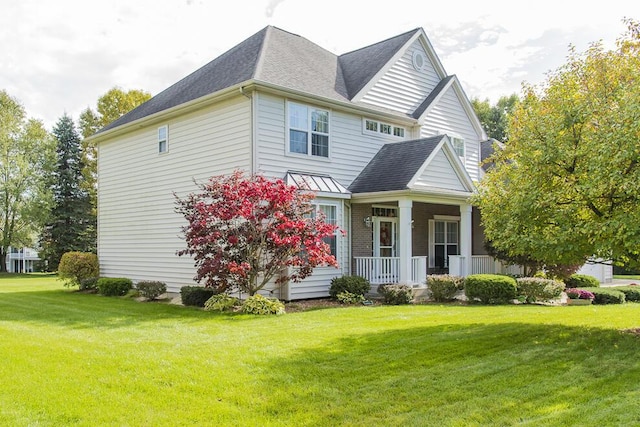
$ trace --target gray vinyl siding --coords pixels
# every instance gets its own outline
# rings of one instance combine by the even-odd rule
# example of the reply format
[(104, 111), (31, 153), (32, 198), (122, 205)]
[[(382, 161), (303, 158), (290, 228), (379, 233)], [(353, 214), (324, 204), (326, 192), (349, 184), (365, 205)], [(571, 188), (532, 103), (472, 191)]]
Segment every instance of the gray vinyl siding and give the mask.
[[(168, 122), (147, 127), (121, 137), (100, 142), (98, 147), (99, 201), (98, 211), (99, 231), (98, 251), (102, 277), (128, 277), (135, 281), (146, 280), (158, 280), (166, 282), (169, 290), (176, 292), (181, 286), (194, 284), (195, 269), (191, 257), (177, 257), (176, 251), (184, 248), (185, 242), (180, 237), (180, 228), (186, 222), (175, 210), (174, 191), (181, 197), (198, 189), (192, 180), (202, 182), (214, 175), (230, 173), (235, 169), (251, 170), (251, 112), (249, 99), (239, 97)], [(157, 127), (168, 125), (169, 144), (167, 153), (158, 154)]]
[(433, 187), (456, 190), (463, 191), (467, 191), (465, 187), (459, 179), (444, 151), (445, 150), (439, 150), (414, 185), (420, 187)]
[(464, 164), (467, 171), (472, 180), (479, 181), (480, 144), (480, 140), (453, 87), (450, 87), (433, 108), (429, 111), (421, 130), (421, 137), (430, 137), (439, 134), (448, 134), (452, 136), (462, 137), (465, 141), (465, 153)]
[[(408, 48), (397, 62), (391, 66), (388, 70), (367, 92), (362, 98), (362, 102), (389, 109), (406, 114), (411, 114), (420, 105), (441, 79), (432, 64), (421, 43), (419, 38)], [(420, 50), (428, 61), (423, 70), (417, 71), (412, 64), (412, 58), (415, 50)]]

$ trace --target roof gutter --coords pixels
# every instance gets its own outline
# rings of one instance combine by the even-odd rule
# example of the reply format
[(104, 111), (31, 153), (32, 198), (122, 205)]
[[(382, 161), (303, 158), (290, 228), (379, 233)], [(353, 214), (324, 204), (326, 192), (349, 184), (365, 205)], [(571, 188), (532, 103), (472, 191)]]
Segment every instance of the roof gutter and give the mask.
[(134, 129), (138, 129), (175, 117), (179, 115), (205, 107), (219, 101), (236, 96), (239, 92), (244, 96), (252, 84), (252, 80), (247, 80), (213, 93), (179, 105), (158, 112), (114, 128), (90, 136), (85, 140), (98, 142), (102, 140), (114, 137), (130, 131)]

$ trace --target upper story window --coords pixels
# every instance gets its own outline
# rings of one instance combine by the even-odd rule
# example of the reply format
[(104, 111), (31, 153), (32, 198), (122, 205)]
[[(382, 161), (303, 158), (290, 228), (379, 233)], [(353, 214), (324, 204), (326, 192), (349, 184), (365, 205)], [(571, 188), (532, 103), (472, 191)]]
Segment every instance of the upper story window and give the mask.
[(168, 125), (167, 127), (166, 125), (159, 128), (158, 129), (158, 153), (164, 153), (168, 151)]
[(385, 123), (370, 119), (364, 119), (363, 133), (371, 134), (375, 134), (392, 135), (396, 137), (404, 138), (405, 134), (405, 128)]
[(465, 156), (465, 142), (463, 138), (455, 137), (450, 137), (453, 147), (456, 153), (459, 157), (464, 158)]
[(300, 104), (294, 103), (289, 103), (289, 152), (329, 158), (329, 111)]

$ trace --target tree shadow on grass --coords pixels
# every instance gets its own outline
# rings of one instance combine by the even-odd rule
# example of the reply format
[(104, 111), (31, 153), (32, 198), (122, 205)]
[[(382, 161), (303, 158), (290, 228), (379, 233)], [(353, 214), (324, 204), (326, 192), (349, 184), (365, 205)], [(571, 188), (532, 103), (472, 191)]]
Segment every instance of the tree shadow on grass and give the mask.
[(49, 290), (45, 291), (35, 291), (4, 293), (0, 293), (0, 321), (13, 321), (30, 322), (68, 326), (76, 328), (108, 328), (129, 327), (133, 324), (145, 322), (152, 322), (164, 319), (179, 319), (185, 322), (203, 320), (217, 315), (196, 308), (157, 302), (139, 302), (130, 298), (118, 297), (110, 297), (67, 290)]
[(277, 420), (279, 425), (508, 425), (524, 423), (535, 425), (638, 425), (640, 418), (637, 403), (640, 393), (639, 337), (613, 330), (519, 323), (446, 325), (389, 331), (348, 337), (321, 348), (306, 349), (289, 358), (272, 360), (258, 383), (263, 387), (257, 394), (267, 396), (255, 409), (263, 412), (265, 419)]

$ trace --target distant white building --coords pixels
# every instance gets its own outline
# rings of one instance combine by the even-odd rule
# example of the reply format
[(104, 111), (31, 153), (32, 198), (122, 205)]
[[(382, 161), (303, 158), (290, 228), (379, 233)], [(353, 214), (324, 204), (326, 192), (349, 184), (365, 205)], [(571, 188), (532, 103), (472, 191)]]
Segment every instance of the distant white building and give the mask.
[(40, 260), (37, 251), (31, 248), (17, 248), (9, 247), (6, 259), (6, 270), (10, 273), (29, 273), (35, 271), (35, 262)]

